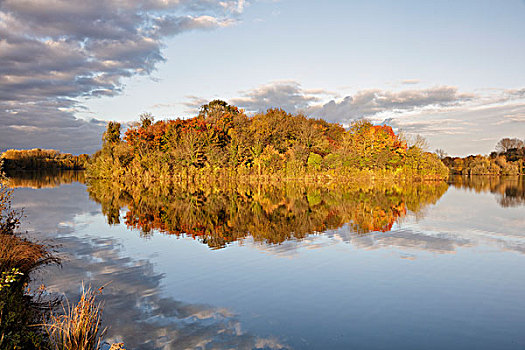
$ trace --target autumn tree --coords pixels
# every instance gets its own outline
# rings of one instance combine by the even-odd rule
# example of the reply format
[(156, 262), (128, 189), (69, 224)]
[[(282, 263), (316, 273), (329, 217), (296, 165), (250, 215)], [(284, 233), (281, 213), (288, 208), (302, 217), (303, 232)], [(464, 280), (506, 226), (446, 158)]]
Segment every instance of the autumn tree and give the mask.
[(284, 153), (292, 144), (296, 137), (294, 131), (296, 126), (294, 117), (290, 114), (281, 109), (273, 108), (275, 109), (270, 109), (265, 113), (258, 114), (252, 118), (252, 125), (251, 130), (255, 133), (255, 138), (263, 142), (265, 146), (271, 145), (281, 153)]
[(107, 125), (106, 131), (104, 132), (103, 136), (103, 140), (104, 144), (114, 144), (120, 142), (121, 127), (121, 123), (110, 121)]
[(218, 99), (211, 101), (207, 104), (202, 105), (199, 112), (199, 117), (203, 118), (208, 124), (214, 125), (217, 121), (225, 116), (229, 116), (230, 117), (236, 114), (239, 114), (240, 112), (237, 107), (229, 105), (228, 103), (222, 100)]
[(131, 182), (143, 177), (150, 181), (156, 181), (161, 178), (168, 182), (172, 178), (215, 174), (262, 175), (276, 174), (280, 176), (300, 177), (310, 172), (330, 171), (332, 175), (353, 173), (347, 169), (359, 169), (368, 171), (387, 170), (398, 176), (411, 176), (419, 172), (428, 177), (435, 176), (443, 178), (442, 163), (436, 156), (426, 152), (424, 142), (420, 138), (409, 148), (404, 140), (387, 125), (375, 125), (365, 120), (355, 121), (347, 131), (341, 125), (300, 115), (292, 115), (277, 107), (249, 117), (241, 110), (221, 100), (215, 100), (202, 106), (196, 118), (154, 121), (152, 114), (142, 114), (139, 121), (128, 128), (121, 143), (120, 138), (120, 124), (111, 121), (104, 136), (104, 148), (94, 156), (91, 166), (93, 176), (104, 178), (129, 178)]
[(139, 119), (140, 123), (143, 128), (146, 128), (152, 125), (154, 121), (154, 116), (150, 113), (142, 113), (139, 117)]

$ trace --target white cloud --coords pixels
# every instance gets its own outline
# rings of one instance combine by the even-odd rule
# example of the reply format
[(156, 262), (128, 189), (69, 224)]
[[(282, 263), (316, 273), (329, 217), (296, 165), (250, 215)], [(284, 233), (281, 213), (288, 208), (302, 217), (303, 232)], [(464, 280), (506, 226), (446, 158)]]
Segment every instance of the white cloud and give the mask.
[(416, 79), (406, 79), (401, 81), (401, 83), (404, 85), (415, 85), (420, 83), (420, 80)]
[(291, 113), (308, 108), (312, 103), (320, 101), (320, 96), (327, 93), (323, 90), (303, 90), (300, 84), (294, 81), (278, 81), (247, 91), (240, 92), (242, 97), (231, 99), (230, 103), (243, 108), (250, 112), (257, 112), (264, 111), (269, 108), (281, 108)]
[(363, 90), (358, 92), (352, 96), (347, 96), (338, 102), (334, 100), (329, 101), (321, 106), (310, 108), (310, 112), (315, 115), (334, 122), (348, 123), (354, 120), (362, 118), (373, 117), (381, 113), (388, 112), (403, 112), (415, 110), (415, 109), (436, 106), (440, 107), (453, 105), (467, 101), (473, 98), (472, 94), (459, 93), (457, 88), (448, 86), (440, 86), (438, 87), (416, 90), (404, 90), (396, 92), (377, 89)]
[[(32, 134), (28, 143), (45, 147), (47, 136), (57, 131), (59, 140), (63, 136), (63, 143), (53, 146), (71, 149), (78, 145), (75, 131), (68, 144), (63, 133), (72, 131), (49, 128), (49, 123), (54, 123), (66, 128), (72, 123), (84, 130), (97, 132), (95, 144), (82, 145), (93, 150), (99, 146), (100, 130), (91, 128), (91, 123), (76, 118), (68, 110), (79, 108), (76, 98), (83, 97), (113, 96), (122, 92), (122, 78), (138, 75), (147, 75), (154, 71), (156, 64), (165, 60), (162, 54), (163, 41), (166, 37), (193, 30), (208, 30), (235, 24), (245, 5), (245, 1), (177, 0), (55, 0), (51, 1), (33, 0), (0, 0), (0, 132), (0, 148), (19, 147), (24, 145), (18, 141), (29, 137), (17, 125), (31, 125), (41, 129)], [(86, 142), (94, 141), (94, 134), (90, 140), (84, 138)]]

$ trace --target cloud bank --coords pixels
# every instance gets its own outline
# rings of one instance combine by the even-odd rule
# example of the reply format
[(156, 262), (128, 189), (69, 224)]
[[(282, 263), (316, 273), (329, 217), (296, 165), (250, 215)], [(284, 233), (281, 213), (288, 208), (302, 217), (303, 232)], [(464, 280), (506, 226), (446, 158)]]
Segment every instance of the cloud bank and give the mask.
[[(429, 107), (442, 107), (455, 106), (474, 99), (475, 95), (471, 93), (460, 93), (456, 87), (450, 86), (440, 86), (423, 89), (410, 89), (398, 91), (392, 91), (377, 89), (371, 89), (361, 90), (352, 95), (336, 100), (335, 93), (321, 89), (306, 90), (296, 81), (280, 81), (261, 86), (247, 91), (240, 91), (241, 97), (230, 99), (230, 103), (241, 107), (250, 112), (260, 112), (270, 108), (279, 107), (291, 113), (301, 112), (326, 119), (326, 120), (345, 124), (361, 118), (373, 118), (384, 113), (406, 112)], [(198, 107), (205, 99), (191, 95), (191, 102), (185, 103), (189, 107)], [(328, 99), (328, 102), (320, 103)]]
[(230, 25), (236, 22), (244, 7), (244, 1), (178, 0), (52, 0), (2, 0), (0, 7), (0, 149), (16, 147), (55, 147), (68, 152), (91, 151), (98, 148), (103, 127), (101, 122), (87, 121), (75, 117), (74, 113), (80, 106), (77, 99), (118, 95), (123, 89), (122, 78), (150, 74), (158, 63), (166, 60), (162, 54), (163, 40), (167, 37), (194, 30), (209, 30)]
[[(230, 99), (229, 102), (245, 109), (249, 112), (258, 112), (274, 107), (279, 107), (291, 113), (303, 113), (307, 115), (347, 125), (356, 120), (365, 118), (377, 123), (387, 123), (408, 136), (419, 134), (430, 140), (431, 149), (444, 148), (451, 154), (462, 155), (482, 153), (489, 153), (501, 137), (514, 137), (525, 138), (525, 89), (489, 89), (478, 92), (462, 92), (455, 86), (438, 86), (415, 89), (415, 88), (396, 90), (370, 89), (361, 90), (341, 98), (328, 91), (303, 89), (299, 82), (287, 81), (267, 84), (241, 93), (241, 97)], [(193, 97), (193, 101), (203, 102), (202, 98)], [(413, 79), (409, 85), (418, 81)]]
[(347, 96), (339, 102), (332, 100), (322, 106), (316, 107), (311, 107), (310, 110), (313, 114), (321, 116), (328, 120), (336, 122), (347, 123), (353, 120), (368, 117), (372, 117), (384, 112), (403, 112), (431, 106), (438, 106), (440, 107), (454, 105), (473, 99), (473, 95), (469, 94), (459, 93), (457, 88), (449, 86), (438, 86), (438, 87), (416, 90), (404, 90), (396, 92), (375, 89), (359, 91), (352, 96)]
[(230, 102), (235, 105), (240, 106), (251, 112), (260, 112), (272, 107), (278, 107), (290, 112), (295, 112), (306, 109), (313, 103), (320, 101), (321, 96), (328, 93), (322, 90), (310, 91), (303, 90), (298, 82), (292, 81), (283, 81), (265, 85), (252, 90), (241, 92), (241, 97), (233, 99)]

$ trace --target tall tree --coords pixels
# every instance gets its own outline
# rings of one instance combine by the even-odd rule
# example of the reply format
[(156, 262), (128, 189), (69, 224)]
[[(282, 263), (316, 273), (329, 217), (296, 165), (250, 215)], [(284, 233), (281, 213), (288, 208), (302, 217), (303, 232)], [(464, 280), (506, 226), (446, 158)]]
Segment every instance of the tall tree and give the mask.
[(507, 152), (511, 149), (517, 148), (516, 149), (524, 147), (525, 145), (523, 141), (517, 138), (502, 138), (496, 145), (496, 150), (501, 153), (503, 153)]
[(109, 122), (103, 136), (103, 140), (104, 144), (114, 144), (120, 142), (121, 124), (117, 122)]
[(154, 120), (154, 116), (150, 113), (142, 113), (139, 117), (140, 122), (142, 127), (145, 128), (146, 128), (153, 124)]
[(199, 112), (199, 117), (203, 118), (208, 124), (216, 125), (217, 121), (227, 115), (231, 118), (235, 115), (240, 113), (237, 107), (229, 105), (226, 101), (216, 99), (216, 100), (211, 101), (207, 104), (202, 105)]

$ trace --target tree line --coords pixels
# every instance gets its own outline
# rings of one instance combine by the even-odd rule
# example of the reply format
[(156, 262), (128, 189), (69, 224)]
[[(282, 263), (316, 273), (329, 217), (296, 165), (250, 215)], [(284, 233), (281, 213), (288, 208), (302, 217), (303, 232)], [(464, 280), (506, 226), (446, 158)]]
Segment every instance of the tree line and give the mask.
[(466, 157), (450, 157), (445, 154), (443, 150), (436, 150), (436, 154), (442, 158), (443, 163), (449, 168), (452, 175), (514, 175), (525, 174), (525, 142), (517, 138), (502, 138), (496, 145), (495, 150), (487, 156), (481, 155), (470, 155)]
[(110, 122), (103, 137), (103, 148), (94, 154), (87, 167), (89, 177), (125, 181), (167, 181), (174, 178), (187, 178), (203, 175), (266, 176), (280, 178), (297, 178), (312, 175), (346, 176), (358, 173), (381, 174), (403, 177), (442, 178), (447, 176), (448, 170), (436, 155), (425, 151), (417, 145), (411, 145), (394, 133), (391, 127), (384, 125), (374, 125), (367, 121), (356, 121), (347, 130), (338, 124), (319, 119), (308, 118), (300, 114), (291, 114), (279, 109), (271, 109), (250, 117), (238, 108), (218, 99), (201, 107), (199, 114), (194, 118), (156, 121), (150, 114), (145, 114), (121, 136), (120, 123)]
[(17, 150), (11, 149), (4, 152), (0, 158), (0, 170), (26, 170), (49, 169), (62, 169), (75, 170), (84, 169), (88, 159), (89, 159), (89, 155), (85, 154), (78, 155), (74, 155), (67, 153), (62, 153), (56, 150), (45, 149), (35, 148), (37, 149), (25, 150)]

